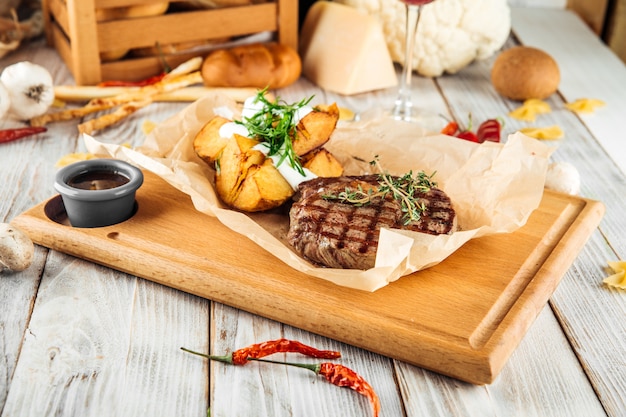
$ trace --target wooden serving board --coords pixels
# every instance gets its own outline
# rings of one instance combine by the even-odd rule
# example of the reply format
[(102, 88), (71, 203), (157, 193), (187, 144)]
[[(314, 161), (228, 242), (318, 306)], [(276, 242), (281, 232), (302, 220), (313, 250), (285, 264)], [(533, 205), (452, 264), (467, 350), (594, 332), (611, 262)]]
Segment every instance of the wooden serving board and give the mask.
[(150, 173), (145, 173), (145, 182), (137, 194), (137, 211), (131, 219), (116, 225), (90, 229), (74, 228), (68, 225), (61, 197), (56, 196), (16, 217), (12, 223), (28, 233), (35, 243), (206, 298), (475, 384), (492, 383), (603, 216), (604, 206), (599, 202), (546, 191), (541, 204), (524, 227), (514, 233), (484, 237), (470, 241), (439, 265), (403, 278), (373, 293), (350, 289), (296, 271), (245, 237), (230, 230), (216, 219), (196, 211), (189, 197)]

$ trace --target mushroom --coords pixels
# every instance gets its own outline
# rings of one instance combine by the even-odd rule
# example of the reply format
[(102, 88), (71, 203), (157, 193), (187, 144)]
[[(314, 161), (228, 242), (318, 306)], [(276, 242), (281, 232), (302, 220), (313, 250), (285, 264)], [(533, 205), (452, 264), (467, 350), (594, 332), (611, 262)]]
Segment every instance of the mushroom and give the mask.
[(31, 265), (34, 255), (34, 245), (30, 238), (22, 231), (7, 223), (0, 223), (0, 271), (6, 270), (13, 271), (22, 271), (26, 269)]

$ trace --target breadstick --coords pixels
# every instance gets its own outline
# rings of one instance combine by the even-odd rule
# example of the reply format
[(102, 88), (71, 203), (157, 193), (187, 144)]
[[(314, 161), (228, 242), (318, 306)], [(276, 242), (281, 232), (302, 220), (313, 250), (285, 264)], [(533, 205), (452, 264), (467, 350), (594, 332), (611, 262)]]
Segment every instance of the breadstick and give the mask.
[(115, 106), (134, 101), (142, 101), (149, 97), (164, 93), (173, 91), (185, 87), (202, 82), (202, 78), (199, 70), (191, 73), (179, 76), (172, 79), (162, 80), (154, 84), (142, 87), (136, 91), (123, 93), (116, 96), (104, 98), (99, 98), (91, 100), (88, 105), (106, 105)]
[(148, 105), (153, 101), (149, 98), (142, 101), (134, 101), (123, 104), (113, 112), (88, 121), (78, 125), (78, 129), (80, 133), (85, 133), (90, 134), (95, 131), (103, 129), (116, 123), (140, 109)]
[(30, 126), (44, 126), (49, 123), (53, 122), (66, 121), (86, 116), (86, 115), (110, 108), (114, 106), (104, 104), (102, 105), (89, 105), (79, 108), (63, 110), (58, 112), (44, 114), (30, 119)]

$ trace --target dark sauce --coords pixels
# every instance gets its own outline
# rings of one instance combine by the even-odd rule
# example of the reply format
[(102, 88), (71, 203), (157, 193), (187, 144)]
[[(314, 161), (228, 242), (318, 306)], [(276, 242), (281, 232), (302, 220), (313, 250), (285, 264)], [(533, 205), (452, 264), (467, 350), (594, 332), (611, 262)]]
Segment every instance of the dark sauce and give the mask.
[(99, 170), (95, 171), (90, 171), (82, 173), (71, 178), (67, 182), (68, 185), (74, 188), (86, 190), (100, 190), (116, 188), (130, 182), (129, 178), (115, 171), (103, 170)]

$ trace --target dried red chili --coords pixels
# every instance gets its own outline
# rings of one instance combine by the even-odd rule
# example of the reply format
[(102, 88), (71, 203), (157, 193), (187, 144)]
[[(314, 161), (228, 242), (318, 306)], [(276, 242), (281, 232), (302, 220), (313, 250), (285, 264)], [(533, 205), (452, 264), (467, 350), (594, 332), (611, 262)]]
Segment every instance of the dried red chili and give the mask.
[(372, 406), (375, 417), (379, 415), (381, 407), (379, 398), (371, 385), (360, 375), (351, 369), (343, 365), (326, 362), (318, 364), (311, 364), (284, 362), (261, 359), (249, 358), (249, 360), (255, 360), (263, 362), (279, 364), (293, 366), (308, 369), (319, 375), (323, 376), (327, 381), (334, 385), (341, 387), (346, 387), (354, 390), (367, 398)]
[(24, 128), (19, 128), (0, 130), (0, 143), (5, 143), (17, 140), (22, 138), (40, 133), (46, 132), (48, 128), (44, 127), (22, 127)]
[(162, 73), (142, 80), (136, 81), (121, 81), (115, 80), (105, 81), (98, 83), (98, 87), (141, 87), (151, 85), (156, 83), (160, 81), (165, 77), (166, 73)]
[(237, 350), (232, 353), (233, 364), (242, 365), (248, 362), (249, 358), (261, 358), (276, 353), (286, 353), (290, 352), (297, 353), (316, 358), (327, 359), (333, 359), (341, 357), (340, 353), (336, 351), (324, 350), (320, 350), (304, 344), (300, 342), (286, 339), (277, 339), (279, 340), (269, 341), (252, 345), (248, 347)]
[(187, 352), (202, 356), (209, 359), (236, 365), (245, 365), (251, 358), (256, 359), (271, 355), (275, 353), (297, 353), (316, 358), (325, 359), (335, 359), (341, 357), (340, 352), (327, 350), (320, 350), (297, 341), (290, 340), (284, 339), (273, 340), (251, 345), (247, 347), (236, 350), (232, 354), (223, 356), (209, 355), (197, 352), (184, 348), (180, 348)]
[(377, 417), (380, 411), (380, 401), (372, 386), (361, 376), (351, 369), (339, 364), (327, 363), (328, 362), (317, 365), (314, 371), (319, 374), (325, 377), (328, 381), (334, 385), (342, 387), (347, 387), (354, 390), (360, 394), (368, 398), (373, 407), (374, 415)]

